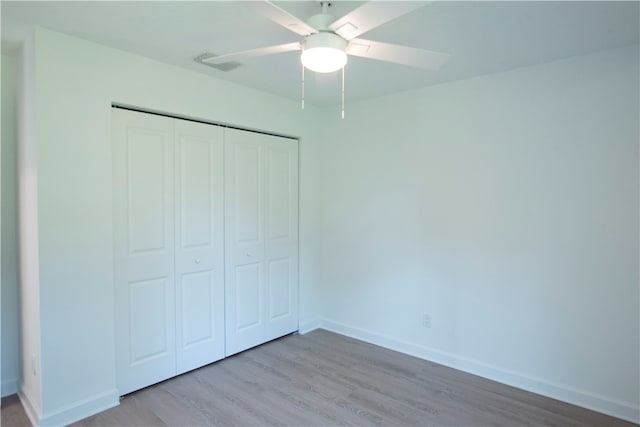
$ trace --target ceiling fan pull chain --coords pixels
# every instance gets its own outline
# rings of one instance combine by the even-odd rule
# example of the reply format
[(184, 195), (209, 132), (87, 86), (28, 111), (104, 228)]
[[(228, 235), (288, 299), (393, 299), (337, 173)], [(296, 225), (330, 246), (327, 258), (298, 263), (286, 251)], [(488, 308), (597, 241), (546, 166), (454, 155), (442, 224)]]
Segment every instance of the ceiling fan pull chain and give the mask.
[(345, 101), (344, 102), (345, 84), (345, 67), (343, 67), (342, 70), (342, 82), (341, 101), (341, 118), (344, 119)]
[(305, 67), (306, 66), (302, 65), (302, 82), (301, 87), (302, 85), (301, 92), (301, 98), (302, 96), (301, 103), (301, 108), (304, 109), (305, 107)]

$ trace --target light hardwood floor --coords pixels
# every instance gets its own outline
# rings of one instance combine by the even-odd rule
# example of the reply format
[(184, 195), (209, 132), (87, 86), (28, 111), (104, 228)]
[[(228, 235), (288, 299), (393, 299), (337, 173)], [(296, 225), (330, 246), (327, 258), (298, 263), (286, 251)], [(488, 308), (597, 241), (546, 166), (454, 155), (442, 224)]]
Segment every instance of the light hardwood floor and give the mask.
[[(304, 335), (291, 335), (126, 396), (117, 407), (78, 422), (73, 426), (254, 426), (258, 425), (279, 426), (389, 425), (402, 426), (633, 426), (633, 424), (442, 366), (322, 330), (317, 330)], [(17, 398), (3, 399), (2, 426), (29, 425)]]

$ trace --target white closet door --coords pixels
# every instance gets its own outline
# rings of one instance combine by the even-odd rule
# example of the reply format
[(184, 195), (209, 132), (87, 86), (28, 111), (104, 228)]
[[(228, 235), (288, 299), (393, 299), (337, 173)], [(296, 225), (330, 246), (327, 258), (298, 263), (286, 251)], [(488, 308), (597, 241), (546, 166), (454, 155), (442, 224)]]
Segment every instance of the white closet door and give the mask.
[(174, 376), (176, 372), (175, 339), (174, 249), (173, 210), (174, 199), (173, 188), (174, 136), (172, 119), (121, 110), (114, 110), (114, 195), (114, 245), (116, 310), (117, 384), (120, 393), (124, 394)]
[(226, 355), (231, 355), (269, 340), (297, 330), (298, 317), (297, 300), (297, 141), (258, 133), (236, 130), (225, 130), (225, 242)]
[(298, 146), (297, 141), (283, 138), (270, 137), (266, 147), (266, 155), (265, 170), (266, 174), (265, 207), (265, 239), (266, 249), (265, 253), (266, 325), (266, 342), (292, 332), (298, 329)]
[(265, 333), (264, 310), (264, 208), (264, 146), (261, 134), (230, 129), (226, 129), (225, 134), (225, 265), (226, 355), (231, 355), (264, 342)]
[(224, 357), (224, 297), (223, 178), (223, 132), (221, 127), (179, 120), (175, 120), (175, 227), (176, 249), (175, 259), (176, 279), (176, 312), (177, 374), (182, 373), (215, 361)]

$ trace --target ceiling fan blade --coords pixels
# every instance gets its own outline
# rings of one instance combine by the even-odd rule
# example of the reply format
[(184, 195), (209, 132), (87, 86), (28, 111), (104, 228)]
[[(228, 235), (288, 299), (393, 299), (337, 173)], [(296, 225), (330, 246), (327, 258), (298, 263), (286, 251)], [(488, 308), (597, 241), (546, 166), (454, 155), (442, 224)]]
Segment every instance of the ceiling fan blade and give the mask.
[(346, 52), (350, 55), (396, 63), (428, 70), (438, 70), (450, 57), (450, 55), (442, 53), (414, 48), (410, 47), (361, 39), (352, 39), (349, 44)]
[(207, 64), (220, 64), (235, 61), (241, 61), (255, 57), (300, 50), (303, 49), (299, 41), (290, 43), (266, 47), (253, 49), (232, 53), (216, 56), (202, 58), (198, 58), (198, 61)]
[(429, 2), (422, 1), (369, 1), (361, 6), (332, 23), (329, 28), (345, 39), (349, 40), (367, 32), (400, 16), (424, 6)]
[(276, 23), (289, 30), (302, 36), (307, 36), (318, 32), (316, 29), (285, 10), (267, 0), (261, 1), (253, 1), (241, 2)]

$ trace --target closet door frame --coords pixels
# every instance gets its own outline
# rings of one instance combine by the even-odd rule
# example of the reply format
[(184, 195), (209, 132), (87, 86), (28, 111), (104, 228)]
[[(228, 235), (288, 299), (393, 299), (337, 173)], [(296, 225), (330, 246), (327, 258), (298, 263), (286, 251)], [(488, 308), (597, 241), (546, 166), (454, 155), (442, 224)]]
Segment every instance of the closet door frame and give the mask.
[[(113, 112), (114, 257), (116, 350), (116, 380), (120, 394), (129, 393), (295, 331), (298, 323), (298, 140), (125, 109), (115, 108)], [(132, 142), (127, 139), (131, 134), (139, 139)]]

